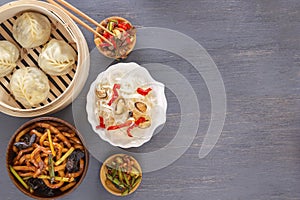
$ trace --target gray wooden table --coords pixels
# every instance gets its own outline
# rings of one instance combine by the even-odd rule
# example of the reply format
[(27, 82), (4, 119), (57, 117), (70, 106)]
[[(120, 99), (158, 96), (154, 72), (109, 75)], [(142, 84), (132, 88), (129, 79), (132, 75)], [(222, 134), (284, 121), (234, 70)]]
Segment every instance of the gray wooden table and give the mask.
[[(187, 79), (197, 95), (201, 112), (197, 134), (188, 150), (178, 159), (165, 168), (144, 174), (143, 182), (137, 191), (124, 199), (238, 199), (300, 199), (300, 38), (300, 0), (255, 0), (251, 1), (243, 0), (194, 0), (184, 1), (174, 0), (160, 1), (140, 0), (136, 1), (122, 0), (105, 1), (79, 0), (70, 0), (70, 2), (92, 17), (99, 20), (112, 15), (123, 16), (139, 27), (162, 27), (176, 30), (191, 37), (205, 48), (217, 65), (226, 89), (227, 101), (226, 119), (222, 133), (212, 151), (200, 160), (198, 154), (207, 131), (211, 116), (211, 105), (208, 90), (202, 77), (181, 58), (168, 52), (148, 49), (134, 51), (127, 60), (142, 63), (156, 62), (173, 67)], [(11, 117), (0, 113), (1, 132), (0, 137), (0, 199), (27, 199), (10, 181), (5, 168), (5, 151), (10, 137), (17, 127), (29, 119)], [(148, 152), (164, 148), (175, 136), (181, 116), (179, 104), (175, 94), (167, 89), (166, 93), (169, 105), (167, 115), (167, 122), (164, 128), (165, 134), (157, 134), (149, 143), (134, 152)], [(104, 190), (98, 178), (101, 163), (91, 155), (88, 173), (80, 187), (64, 199), (117, 199)], [(63, 110), (52, 115), (74, 123), (73, 109), (71, 105)], [(91, 52), (94, 47), (92, 34), (82, 28)], [(1, 5), (9, 1), (1, 0)], [(92, 71), (98, 66), (91, 66)]]

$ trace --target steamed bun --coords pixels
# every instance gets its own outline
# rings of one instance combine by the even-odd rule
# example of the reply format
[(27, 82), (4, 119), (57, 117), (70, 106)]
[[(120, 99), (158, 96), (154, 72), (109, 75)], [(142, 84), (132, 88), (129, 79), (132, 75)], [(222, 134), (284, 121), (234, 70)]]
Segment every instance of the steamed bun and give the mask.
[(69, 44), (62, 40), (51, 39), (45, 46), (44, 46), (40, 55), (39, 54), (38, 63), (39, 67), (46, 73), (50, 75), (54, 75), (55, 76), (67, 74), (75, 65), (76, 59), (77, 59), (77, 55), (75, 51)]
[(27, 107), (34, 107), (41, 103), (42, 102), (47, 99), (49, 92), (50, 88), (48, 79), (47, 77), (42, 71), (35, 67), (27, 67), (25, 68), (19, 69), (14, 72), (10, 81), (10, 87), (15, 99)]
[(15, 45), (8, 41), (0, 41), (0, 77), (3, 77), (11, 73), (16, 66), (16, 63), (19, 57), (19, 52), (18, 48)]
[(33, 12), (25, 12), (19, 17), (18, 17), (13, 26), (13, 31), (12, 29), (13, 36), (15, 39), (22, 47), (27, 48), (32, 48), (37, 47), (44, 44), (49, 40), (51, 32), (51, 26), (50, 22), (47, 17), (39, 13)]

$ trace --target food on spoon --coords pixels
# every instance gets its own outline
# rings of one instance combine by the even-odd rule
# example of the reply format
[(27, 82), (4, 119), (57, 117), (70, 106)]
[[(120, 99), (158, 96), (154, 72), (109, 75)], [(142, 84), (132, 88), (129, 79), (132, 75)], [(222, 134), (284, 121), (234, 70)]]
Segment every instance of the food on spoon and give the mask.
[(52, 39), (43, 47), (43, 48), (40, 55), (39, 54), (38, 63), (40, 68), (46, 73), (53, 76), (64, 75), (71, 71), (74, 66), (75, 68), (75, 64), (77, 56), (75, 51), (69, 44), (62, 40)]
[(127, 56), (132, 50), (135, 44), (136, 40), (136, 29), (132, 26), (130, 22), (123, 18), (119, 17), (110, 17), (101, 22), (101, 25), (107, 28), (110, 32), (105, 31), (98, 27), (97, 30), (101, 35), (113, 44), (113, 45), (110, 44), (100, 38), (99, 36), (95, 35), (95, 37), (94, 41), (97, 47), (100, 51), (102, 53), (106, 56), (112, 58), (126, 58)]
[[(83, 144), (79, 138), (72, 129), (61, 123), (49, 121), (40, 121), (26, 127), (17, 134), (14, 140), (13, 152), (13, 158), (11, 163), (9, 163), (11, 172), (16, 179), (29, 191), (35, 195), (42, 197), (51, 197), (62, 193), (72, 188), (80, 179), (83, 173), (86, 161)], [(22, 143), (27, 145), (19, 145)]]
[(48, 79), (47, 77), (42, 71), (35, 67), (24, 67), (26, 68), (19, 69), (14, 72), (10, 81), (10, 86), (12, 93), (16, 100), (20, 102), (23, 106), (30, 107), (34, 107), (46, 100), (48, 96), (50, 88)]
[(24, 12), (22, 15), (17, 18), (13, 26), (12, 32), (15, 39), (23, 48), (32, 48), (37, 47), (44, 44), (49, 40), (51, 31), (51, 25), (49, 19), (45, 16), (39, 13), (35, 12)]
[(0, 78), (5, 76), (11, 73), (16, 66), (17, 65), (16, 63), (20, 55), (19, 52), (18, 48), (15, 45), (8, 41), (0, 41)]

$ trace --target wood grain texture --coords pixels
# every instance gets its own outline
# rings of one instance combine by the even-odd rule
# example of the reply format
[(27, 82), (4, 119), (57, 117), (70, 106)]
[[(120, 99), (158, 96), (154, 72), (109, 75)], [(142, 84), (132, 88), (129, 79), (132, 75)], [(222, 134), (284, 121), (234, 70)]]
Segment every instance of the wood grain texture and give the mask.
[[(145, 27), (163, 27), (177, 30), (193, 38), (205, 48), (216, 63), (223, 78), (227, 95), (227, 117), (222, 134), (212, 152), (206, 158), (199, 160), (198, 154), (210, 120), (210, 104), (209, 93), (201, 76), (185, 61), (173, 54), (152, 50), (143, 50), (134, 52), (129, 56), (128, 61), (136, 61), (140, 63), (157, 62), (172, 66), (188, 78), (196, 93), (200, 103), (201, 115), (198, 133), (192, 145), (182, 157), (168, 167), (155, 172), (144, 174), (141, 186), (134, 194), (123, 199), (189, 199), (193, 200), (204, 199), (252, 199), (300, 199), (300, 44), (300, 0), (252, 0), (191, 0), (187, 1), (171, 0), (162, 1), (144, 0), (131, 1), (127, 0), (98, 1), (88, 0), (70, 0), (69, 2), (99, 21), (108, 16), (117, 15), (127, 18), (135, 25)], [(0, 177), (0, 195), (6, 199), (25, 199), (26, 197), (11, 184), (4, 166), (6, 146), (10, 137), (17, 127), (29, 119), (20, 119), (0, 114), (1, 131), (0, 136)], [(98, 178), (101, 163), (92, 158), (86, 178), (78, 189), (65, 199), (116, 199), (103, 189)], [(156, 146), (144, 145), (139, 151), (149, 151), (161, 148), (171, 141), (177, 129), (180, 118), (180, 109), (176, 96), (168, 89), (166, 92), (169, 104), (167, 125), (169, 131), (163, 137), (158, 135), (152, 139)], [(52, 115), (72, 122), (72, 106)], [(81, 28), (88, 42), (90, 50), (94, 48), (93, 35)], [(1, 0), (1, 4), (8, 2)]]

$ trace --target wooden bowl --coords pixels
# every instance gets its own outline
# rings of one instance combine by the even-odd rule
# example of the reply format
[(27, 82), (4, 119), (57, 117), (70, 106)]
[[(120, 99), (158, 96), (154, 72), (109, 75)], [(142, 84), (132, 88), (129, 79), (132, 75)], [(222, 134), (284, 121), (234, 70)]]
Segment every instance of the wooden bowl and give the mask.
[(9, 85), (12, 74), (0, 78), (0, 111), (12, 116), (23, 117), (34, 117), (56, 112), (62, 109), (68, 105), (77, 97), (84, 85), (87, 79), (89, 70), (89, 50), (85, 39), (81, 31), (72, 19), (65, 13), (55, 6), (45, 2), (28, 0), (23, 1), (19, 1), (11, 2), (0, 7), (0, 21), (1, 25), (0, 29), (1, 35), (0, 39), (12, 42), (20, 51), (20, 58), (17, 62), (17, 68), (22, 68), (30, 66), (37, 66), (38, 64), (37, 60), (42, 48), (41, 46), (36, 48), (28, 49), (22, 48), (14, 39), (11, 33), (13, 25), (17, 17), (22, 13), (26, 11), (31, 11), (40, 13), (48, 17), (51, 23), (51, 38), (67, 41), (77, 52), (77, 60), (76, 65), (68, 74), (61, 76), (53, 76), (47, 75), (50, 85), (50, 91), (47, 99), (36, 107), (26, 107), (14, 99)]
[[(11, 180), (18, 189), (25, 194), (32, 198), (39, 199), (51, 199), (60, 198), (69, 194), (73, 191), (80, 185), (84, 178), (86, 174), (88, 169), (89, 159), (89, 154), (86, 148), (85, 149), (85, 144), (84, 140), (82, 136), (74, 126), (63, 120), (58, 118), (52, 117), (39, 117), (41, 118), (36, 118), (29, 121), (25, 123), (16, 130), (16, 131), (11, 138), (8, 145), (6, 155), (6, 166), (8, 174)], [(13, 150), (16, 137), (20, 132), (21, 131), (30, 126), (38, 122), (57, 123), (61, 124), (65, 127), (67, 127), (72, 130), (75, 134), (80, 140), (84, 148), (83, 150), (84, 152), (84, 166), (82, 174), (78, 177), (76, 179), (76, 184), (69, 189), (63, 192), (58, 193), (55, 195), (50, 197), (48, 196), (39, 195), (34, 193), (32, 193), (22, 185), (12, 173), (10, 170), (10, 167), (13, 163), (13, 159), (15, 158), (16, 154)]]
[[(133, 50), (136, 43), (136, 33), (134, 33), (133, 38), (132, 44), (129, 47), (129, 48), (124, 55), (114, 55), (114, 56), (107, 54), (99, 45), (103, 42), (96, 42), (97, 40), (95, 39), (99, 38), (95, 33), (94, 37), (94, 41), (96, 46), (100, 53), (107, 57), (115, 59), (122, 59), (126, 58), (129, 53)], [(133, 25), (126, 19), (121, 17), (115, 16), (111, 16), (113, 17), (109, 17), (101, 21), (100, 24), (105, 27), (108, 20), (119, 20), (126, 23), (130, 24), (131, 28), (132, 26), (134, 30), (135, 29)], [(97, 27), (96, 30), (98, 33), (102, 33), (104, 31), (99, 27)]]
[[(107, 191), (116, 196), (126, 196), (121, 194), (123, 193), (115, 187), (113, 183), (109, 180), (107, 178), (108, 169), (107, 169), (106, 165), (110, 163), (117, 157), (122, 157), (126, 155), (127, 154), (114, 154), (105, 160), (100, 170), (100, 179), (103, 186)], [(135, 160), (132, 156), (128, 156), (134, 161), (134, 167), (137, 168), (140, 173), (141, 178), (142, 176), (142, 170), (139, 164), (136, 159)], [(141, 182), (141, 181), (134, 187), (133, 187), (127, 195), (132, 194), (139, 186)]]

